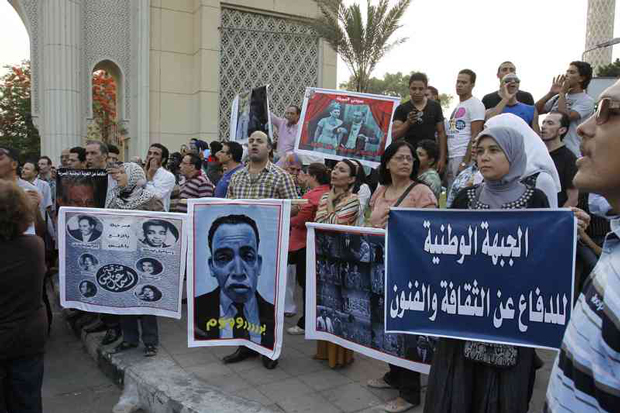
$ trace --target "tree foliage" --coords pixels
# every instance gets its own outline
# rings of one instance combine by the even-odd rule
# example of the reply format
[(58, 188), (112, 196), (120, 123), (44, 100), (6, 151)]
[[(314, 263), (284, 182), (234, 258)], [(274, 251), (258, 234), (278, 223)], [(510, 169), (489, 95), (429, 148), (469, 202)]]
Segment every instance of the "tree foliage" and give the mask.
[[(410, 99), (409, 87), (409, 78), (414, 71), (406, 75), (401, 72), (393, 73), (385, 73), (382, 79), (374, 77), (368, 79), (368, 84), (366, 92), (381, 95), (400, 97), (403, 102), (404, 102)], [(445, 109), (449, 108), (453, 99), (452, 95), (441, 93), (439, 97), (442, 107)], [(356, 85), (354, 76), (351, 76), (347, 82), (340, 84), (340, 89), (349, 90), (355, 90)]]
[(92, 80), (92, 89), (93, 117), (94, 125), (89, 126), (89, 136), (92, 136), (92, 130), (96, 130), (99, 138), (106, 142), (110, 142), (115, 134), (117, 126), (117, 87), (116, 82), (112, 76), (107, 72), (103, 70), (98, 70), (93, 73)]
[(598, 77), (620, 77), (620, 59), (617, 58), (614, 62), (604, 66), (599, 67), (597, 73)]
[(31, 97), (31, 69), (29, 61), (24, 61), (20, 64), (13, 66), (4, 66), (9, 71), (0, 78), (0, 144), (6, 145), (19, 151), (23, 158), (39, 157), (41, 144), (39, 132), (34, 125), (32, 120)]
[(346, 7), (343, 0), (316, 0), (321, 13), (320, 17), (313, 21), (312, 26), (323, 39), (337, 52), (347, 65), (353, 75), (354, 91), (367, 92), (370, 85), (371, 75), (379, 61), (394, 47), (405, 42), (408, 38), (398, 38), (392, 41), (393, 34), (401, 27), (399, 23), (412, 0), (398, 0), (393, 7), (389, 8), (389, 0), (378, 0), (375, 6), (371, 0), (367, 0), (367, 10), (365, 19), (359, 4), (355, 3)]

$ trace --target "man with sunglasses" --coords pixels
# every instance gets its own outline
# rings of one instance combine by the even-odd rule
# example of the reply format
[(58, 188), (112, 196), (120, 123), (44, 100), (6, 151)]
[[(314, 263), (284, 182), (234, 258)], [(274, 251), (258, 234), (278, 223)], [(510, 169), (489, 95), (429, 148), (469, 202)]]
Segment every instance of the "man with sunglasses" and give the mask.
[(574, 61), (570, 63), (565, 75), (555, 77), (548, 93), (536, 102), (536, 107), (540, 115), (555, 111), (563, 113), (569, 116), (570, 124), (568, 132), (564, 140), (565, 145), (569, 149), (578, 157), (581, 155), (580, 150), (581, 139), (577, 133), (577, 127), (594, 112), (594, 100), (585, 92), (592, 78), (592, 68), (589, 63), (578, 61)]
[(501, 100), (495, 107), (486, 109), (486, 120), (503, 113), (511, 113), (523, 119), (536, 133), (540, 133), (538, 121), (538, 112), (534, 106), (525, 104), (518, 101), (517, 97), (520, 85), (520, 79), (513, 73), (509, 73), (504, 76), (501, 82), (502, 86), (499, 92)]
[[(502, 99), (500, 93), (503, 79), (506, 75), (511, 74), (516, 75), (516, 66), (510, 61), (506, 61), (501, 63), (497, 71), (497, 77), (500, 81), (500, 89), (494, 92), (488, 94), (483, 97), (482, 102), (486, 109), (491, 109), (497, 106)], [(530, 93), (522, 90), (518, 90), (516, 96), (517, 101), (529, 105), (534, 105), (534, 99)]]
[[(600, 259), (587, 280), (573, 310), (560, 352), (553, 367), (546, 396), (545, 412), (618, 412), (620, 403), (620, 215), (610, 217), (611, 232), (607, 234)], [(576, 130), (582, 140), (581, 147), (582, 156), (577, 161), (578, 171), (573, 182), (580, 191), (599, 194), (607, 200), (614, 211), (620, 211), (620, 161), (618, 157), (620, 150), (620, 80), (601, 94), (596, 114), (587, 119)]]

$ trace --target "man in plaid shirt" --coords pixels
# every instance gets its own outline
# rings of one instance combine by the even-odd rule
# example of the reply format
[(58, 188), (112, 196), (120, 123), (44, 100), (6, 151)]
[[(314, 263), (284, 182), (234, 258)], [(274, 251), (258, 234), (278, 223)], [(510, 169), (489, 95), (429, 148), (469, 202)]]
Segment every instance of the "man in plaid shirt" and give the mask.
[[(256, 131), (250, 135), (248, 140), (249, 158), (248, 164), (233, 175), (228, 186), (227, 198), (234, 199), (297, 199), (298, 197), (295, 184), (291, 175), (269, 161), (269, 154), (272, 148), (272, 142), (266, 134), (260, 131)], [(225, 364), (239, 362), (258, 355), (254, 350), (241, 346), (232, 354), (223, 358)], [(272, 369), (276, 367), (279, 361), (262, 356), (262, 362), (265, 368)], [(297, 213), (297, 208), (291, 207), (292, 214)]]

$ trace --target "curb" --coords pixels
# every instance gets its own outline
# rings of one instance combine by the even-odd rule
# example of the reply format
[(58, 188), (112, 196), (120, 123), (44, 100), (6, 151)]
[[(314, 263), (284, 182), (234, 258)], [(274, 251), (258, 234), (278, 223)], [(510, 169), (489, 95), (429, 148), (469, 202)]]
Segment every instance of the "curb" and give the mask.
[(231, 413), (270, 413), (274, 411), (258, 403), (225, 393), (218, 389), (208, 385), (185, 371), (167, 354), (161, 350), (156, 357), (145, 358), (142, 353), (134, 350), (118, 354), (107, 353), (116, 343), (105, 347), (99, 345), (104, 333), (87, 334), (77, 328), (67, 320), (68, 325), (81, 340), (87, 352), (95, 361), (100, 369), (120, 387), (124, 389), (123, 395), (114, 412), (131, 412), (140, 408), (151, 413), (199, 413), (208, 412)]

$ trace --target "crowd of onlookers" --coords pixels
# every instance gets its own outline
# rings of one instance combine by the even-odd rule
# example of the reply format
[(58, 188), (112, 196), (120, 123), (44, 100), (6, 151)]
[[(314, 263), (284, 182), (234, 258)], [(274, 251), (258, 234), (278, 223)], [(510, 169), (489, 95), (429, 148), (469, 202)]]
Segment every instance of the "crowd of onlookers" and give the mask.
[[(43, 285), (57, 266), (55, 223), (56, 168), (105, 169), (109, 176), (105, 208), (132, 210), (187, 212), (187, 199), (210, 197), (241, 199), (305, 199), (292, 205), (288, 264), (305, 296), (306, 256), (306, 222), (386, 228), (390, 207), (478, 209), (573, 207), (580, 224), (576, 260), (576, 292), (609, 297), (609, 307), (602, 312), (593, 311), (582, 296), (578, 300), (564, 346), (552, 374), (547, 401), (551, 411), (569, 411), (571, 404), (588, 405), (586, 410), (576, 407), (574, 411), (610, 411), (619, 406), (620, 308), (616, 244), (603, 245), (609, 229), (618, 230), (605, 215), (619, 206), (618, 161), (613, 157), (620, 149), (620, 121), (620, 82), (608, 90), (593, 118), (594, 101), (585, 93), (593, 73), (587, 62), (571, 62), (565, 75), (555, 77), (548, 93), (537, 101), (521, 88), (514, 63), (504, 61), (498, 68), (499, 89), (480, 100), (473, 96), (477, 75), (467, 68), (458, 72), (455, 89), (459, 102), (449, 117), (444, 117), (437, 91), (422, 72), (411, 75), (409, 86), (411, 99), (397, 107), (392, 124), (392, 143), (386, 147), (378, 167), (372, 169), (355, 159), (323, 160), (297, 155), (293, 149), (301, 112), (298, 106), (290, 105), (282, 118), (271, 116), (277, 140), (272, 141), (264, 132), (253, 132), (246, 143), (192, 140), (172, 153), (161, 143), (152, 144), (144, 160), (136, 156), (126, 162), (116, 146), (98, 141), (86, 141), (84, 146), (64, 149), (56, 166), (48, 155), (35, 160), (22, 160), (15, 150), (0, 146), (0, 291), (0, 331), (0, 375), (9, 412), (21, 411), (19, 406), (36, 406), (29, 411), (40, 411), (40, 388), (43, 376), (43, 350), (51, 313)], [(511, 346), (477, 345), (461, 340), (440, 339), (435, 350), (424, 412), (527, 412), (540, 360), (533, 349)], [(114, 316), (70, 310), (64, 313), (88, 333), (106, 331), (102, 344), (115, 344), (112, 353), (138, 347), (141, 337), (146, 357), (156, 356), (159, 340), (156, 316)], [(369, 381), (371, 388), (397, 388), (400, 396), (384, 405), (386, 412), (403, 412), (421, 403), (420, 374), (391, 364), (386, 375)], [(315, 358), (328, 361), (331, 368), (343, 367), (355, 361), (353, 351), (332, 343), (318, 342)], [(231, 364), (259, 355), (248, 348), (240, 347), (223, 361)], [(591, 275), (600, 256), (610, 267), (600, 270), (608, 283)], [(492, 352), (499, 356), (486, 363), (475, 362), (475, 351)], [(298, 323), (287, 330), (289, 334), (305, 334), (304, 308)], [(262, 356), (263, 367), (273, 370), (279, 362)], [(586, 323), (589, 336), (580, 336), (580, 323)], [(587, 353), (589, 346), (596, 350), (592, 359)], [(597, 143), (599, 134), (611, 142)], [(609, 203), (594, 194), (604, 194)], [(539, 115), (547, 114), (540, 126)]]

